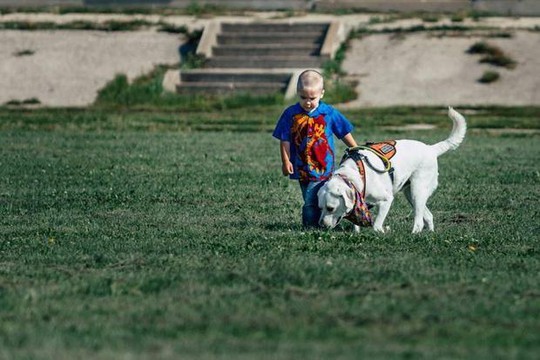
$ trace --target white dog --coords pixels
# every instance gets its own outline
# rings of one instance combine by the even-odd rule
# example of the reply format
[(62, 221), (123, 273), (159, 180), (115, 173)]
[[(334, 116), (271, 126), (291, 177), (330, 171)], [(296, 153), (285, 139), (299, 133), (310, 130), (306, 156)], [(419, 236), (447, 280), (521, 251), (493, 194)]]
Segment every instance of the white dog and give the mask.
[[(437, 187), (438, 183), (438, 167), (437, 158), (448, 151), (456, 149), (464, 139), (466, 131), (466, 122), (463, 116), (450, 107), (448, 114), (453, 122), (453, 128), (449, 137), (445, 140), (433, 145), (427, 145), (421, 142), (413, 140), (395, 140), (395, 154), (390, 161), (393, 167), (393, 177), (384, 171), (385, 162), (373, 152), (363, 149), (357, 151), (365, 166), (365, 177), (361, 176), (357, 163), (352, 157), (345, 160), (318, 192), (319, 206), (322, 212), (319, 223), (322, 227), (333, 228), (345, 217), (350, 217), (355, 210), (360, 194), (364, 192), (365, 203), (378, 208), (377, 215), (373, 223), (374, 230), (378, 232), (384, 232), (383, 225), (394, 198), (394, 194), (403, 189), (404, 194), (414, 209), (414, 223), (412, 232), (417, 233), (423, 230), (425, 224), (430, 231), (434, 231), (433, 216), (426, 205), (428, 199)], [(358, 223), (355, 223), (355, 231), (359, 231)]]

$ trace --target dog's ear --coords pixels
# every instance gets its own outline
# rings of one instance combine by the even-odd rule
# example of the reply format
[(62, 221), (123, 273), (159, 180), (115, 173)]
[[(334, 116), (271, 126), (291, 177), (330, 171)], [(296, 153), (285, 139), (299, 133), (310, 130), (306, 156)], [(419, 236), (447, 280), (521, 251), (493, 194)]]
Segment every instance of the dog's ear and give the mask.
[(354, 201), (355, 199), (353, 191), (350, 188), (346, 187), (342, 187), (340, 190), (341, 197), (343, 198), (347, 210), (353, 209), (354, 205)]
[(324, 196), (326, 192), (326, 184), (325, 184), (318, 190), (317, 194), (318, 200), (318, 206), (320, 209), (324, 208), (325, 205), (324, 200)]

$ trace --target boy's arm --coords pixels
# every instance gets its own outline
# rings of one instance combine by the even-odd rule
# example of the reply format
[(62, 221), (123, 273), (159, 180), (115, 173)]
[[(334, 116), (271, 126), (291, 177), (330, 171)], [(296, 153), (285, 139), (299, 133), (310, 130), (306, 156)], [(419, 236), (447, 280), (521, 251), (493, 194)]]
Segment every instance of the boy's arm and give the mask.
[(280, 144), (280, 149), (282, 164), (282, 171), (283, 175), (287, 176), (288, 175), (292, 175), (294, 171), (293, 166), (290, 160), (290, 142), (286, 141), (281, 141)]
[(341, 140), (349, 147), (356, 147), (358, 146), (356, 142), (351, 133), (346, 134)]

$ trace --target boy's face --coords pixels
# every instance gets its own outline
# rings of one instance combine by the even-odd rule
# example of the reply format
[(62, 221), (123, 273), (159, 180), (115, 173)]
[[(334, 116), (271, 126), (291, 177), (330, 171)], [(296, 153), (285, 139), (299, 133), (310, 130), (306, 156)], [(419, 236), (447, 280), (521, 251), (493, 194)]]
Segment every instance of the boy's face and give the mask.
[(322, 88), (307, 88), (298, 91), (298, 95), (300, 98), (299, 102), (301, 107), (307, 112), (309, 112), (318, 107), (321, 98), (323, 97), (324, 91)]

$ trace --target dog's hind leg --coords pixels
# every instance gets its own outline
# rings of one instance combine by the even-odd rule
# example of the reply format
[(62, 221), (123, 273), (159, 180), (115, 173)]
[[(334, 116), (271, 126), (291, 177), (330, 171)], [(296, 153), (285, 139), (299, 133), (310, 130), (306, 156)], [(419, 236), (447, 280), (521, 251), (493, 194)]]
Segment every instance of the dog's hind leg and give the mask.
[[(425, 205), (423, 212), (423, 222), (425, 226), (427, 226), (430, 231), (434, 231), (434, 225), (433, 216), (430, 210)], [(408, 186), (402, 190), (406, 198), (413, 208), (413, 210), (415, 206), (412, 199), (411, 191), (410, 186)]]
[(430, 210), (426, 206), (424, 210), (423, 220), (425, 225), (429, 230), (430, 231), (434, 231), (434, 225), (433, 216)]
[(418, 233), (422, 231), (425, 225), (427, 225), (429, 230), (434, 230), (433, 220), (433, 216), (426, 205), (429, 198), (437, 186), (437, 180), (436, 177), (427, 181), (423, 180), (419, 181), (411, 181), (411, 186), (403, 191), (414, 209), (414, 223), (412, 233)]

